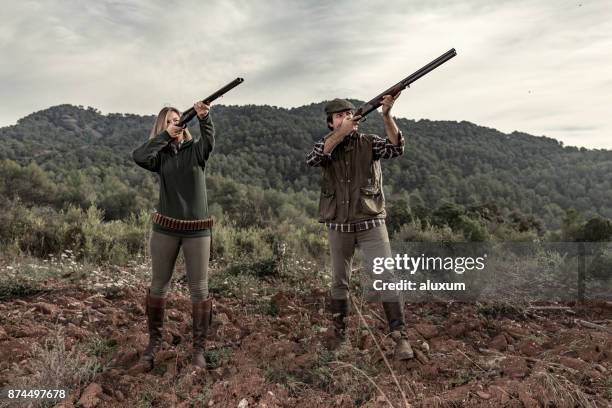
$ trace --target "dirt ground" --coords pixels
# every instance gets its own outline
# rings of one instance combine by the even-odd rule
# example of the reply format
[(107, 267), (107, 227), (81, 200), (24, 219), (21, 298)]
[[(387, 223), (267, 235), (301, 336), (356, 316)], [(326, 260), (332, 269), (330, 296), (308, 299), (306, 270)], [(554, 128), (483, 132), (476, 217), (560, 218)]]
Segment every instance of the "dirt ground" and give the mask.
[[(352, 348), (340, 353), (333, 350), (325, 284), (316, 282), (304, 289), (292, 290), (271, 279), (258, 280), (254, 296), (237, 296), (226, 291), (215, 291), (214, 317), (207, 355), (208, 371), (198, 370), (189, 364), (191, 341), (191, 316), (188, 296), (174, 289), (169, 296), (163, 349), (157, 356), (153, 372), (132, 375), (128, 369), (138, 360), (147, 340), (143, 302), (144, 282), (114, 290), (86, 289), (82, 283), (56, 279), (46, 281), (43, 291), (9, 299), (0, 303), (0, 387), (62, 387), (61, 381), (71, 381), (68, 398), (55, 406), (64, 407), (326, 407), (612, 407), (612, 304), (608, 302), (520, 307), (490, 304), (435, 303), (405, 304), (407, 330), (417, 358), (404, 362), (392, 361), (393, 342), (387, 334), (381, 305), (357, 304), (350, 317), (349, 332)], [(28, 406), (23, 401), (9, 406)]]

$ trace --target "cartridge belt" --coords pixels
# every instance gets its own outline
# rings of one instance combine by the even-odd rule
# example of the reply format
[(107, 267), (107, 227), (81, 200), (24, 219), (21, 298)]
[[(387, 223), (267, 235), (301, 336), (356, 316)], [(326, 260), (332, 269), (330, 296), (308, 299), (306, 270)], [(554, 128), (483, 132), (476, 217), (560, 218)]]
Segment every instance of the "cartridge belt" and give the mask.
[(167, 229), (179, 231), (194, 231), (208, 229), (212, 228), (213, 224), (213, 219), (210, 217), (206, 219), (192, 220), (182, 220), (169, 217), (157, 212), (153, 214), (152, 219), (153, 223), (157, 224)]

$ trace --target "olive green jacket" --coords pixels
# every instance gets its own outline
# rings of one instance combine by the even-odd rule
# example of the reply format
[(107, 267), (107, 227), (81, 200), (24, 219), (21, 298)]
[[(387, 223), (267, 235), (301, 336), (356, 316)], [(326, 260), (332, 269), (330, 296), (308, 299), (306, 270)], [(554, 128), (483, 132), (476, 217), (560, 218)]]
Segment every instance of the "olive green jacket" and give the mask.
[[(327, 223), (340, 223), (345, 224), (386, 217), (380, 154), (376, 155), (377, 149), (390, 149), (389, 142), (375, 135), (354, 132), (335, 148), (327, 159), (319, 162), (322, 169), (321, 192), (319, 204), (319, 221)], [(390, 154), (386, 157), (394, 157), (403, 153), (403, 140), (400, 133), (400, 145), (396, 147), (397, 153)]]
[[(214, 146), (214, 126), (209, 114), (204, 118), (199, 120), (201, 135), (200, 139), (185, 141), (177, 148), (169, 143), (173, 140), (166, 130), (147, 141), (133, 151), (132, 155), (135, 162), (140, 166), (148, 170), (159, 174), (160, 188), (158, 212), (166, 216), (182, 220), (188, 220), (205, 219), (209, 217), (207, 201), (207, 194), (205, 178), (205, 165)], [(184, 237), (206, 236), (210, 234), (210, 230), (188, 231), (178, 231), (169, 230), (157, 224), (153, 224), (153, 230), (167, 234)]]

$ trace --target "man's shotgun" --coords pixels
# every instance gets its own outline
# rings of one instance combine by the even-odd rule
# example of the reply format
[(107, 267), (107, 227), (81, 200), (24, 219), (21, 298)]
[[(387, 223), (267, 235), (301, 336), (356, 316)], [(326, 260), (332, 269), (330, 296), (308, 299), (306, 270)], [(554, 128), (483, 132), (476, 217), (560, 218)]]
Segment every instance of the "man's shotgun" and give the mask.
[(352, 117), (364, 117), (368, 114), (377, 109), (382, 105), (383, 96), (387, 95), (391, 95), (394, 97), (405, 88), (409, 87), (410, 84), (428, 73), (452, 58), (457, 55), (455, 49), (453, 48), (407, 77), (403, 79), (388, 89), (358, 108)]

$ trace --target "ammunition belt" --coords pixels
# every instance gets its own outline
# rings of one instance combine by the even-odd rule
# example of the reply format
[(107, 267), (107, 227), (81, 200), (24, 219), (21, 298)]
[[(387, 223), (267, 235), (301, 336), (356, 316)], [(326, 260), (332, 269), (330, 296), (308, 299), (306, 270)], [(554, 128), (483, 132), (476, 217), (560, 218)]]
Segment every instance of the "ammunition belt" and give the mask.
[(167, 217), (157, 212), (153, 214), (152, 219), (153, 223), (157, 224), (167, 229), (179, 231), (194, 231), (212, 228), (213, 224), (213, 219), (211, 218), (196, 220), (183, 220)]

